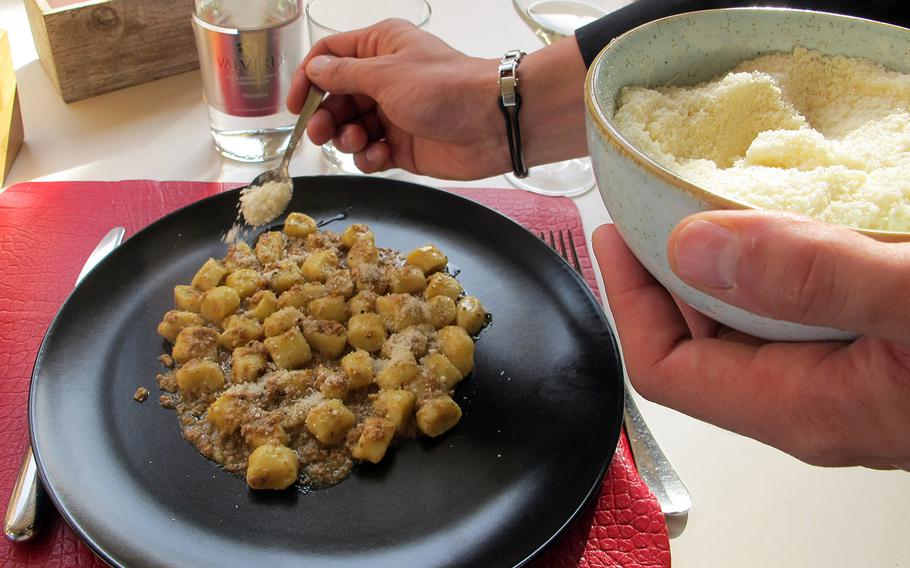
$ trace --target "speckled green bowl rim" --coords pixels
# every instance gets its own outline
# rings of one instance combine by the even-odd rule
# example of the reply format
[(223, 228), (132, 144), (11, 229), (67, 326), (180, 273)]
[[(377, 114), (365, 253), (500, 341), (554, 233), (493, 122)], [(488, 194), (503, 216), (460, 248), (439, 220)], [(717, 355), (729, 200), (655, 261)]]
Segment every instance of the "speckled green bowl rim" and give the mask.
[[(592, 121), (616, 150), (654, 175), (718, 209), (759, 209), (748, 204), (722, 196), (686, 180), (660, 165), (626, 140), (612, 124), (613, 109), (606, 113), (595, 96), (596, 75), (601, 71), (600, 63), (613, 50), (628, 37), (645, 32), (667, 20), (686, 17), (690, 17), (694, 14), (703, 14), (719, 12), (799, 12), (815, 14), (825, 17), (866, 22), (870, 25), (886, 28), (895, 28), (909, 32), (895, 25), (855, 17), (816, 11), (766, 7), (728, 8), (697, 11), (670, 16), (649, 22), (635, 28), (615, 38), (597, 55), (586, 74), (585, 85), (585, 104)], [(885, 231), (853, 228), (858, 232), (884, 242), (910, 242), (910, 232)]]

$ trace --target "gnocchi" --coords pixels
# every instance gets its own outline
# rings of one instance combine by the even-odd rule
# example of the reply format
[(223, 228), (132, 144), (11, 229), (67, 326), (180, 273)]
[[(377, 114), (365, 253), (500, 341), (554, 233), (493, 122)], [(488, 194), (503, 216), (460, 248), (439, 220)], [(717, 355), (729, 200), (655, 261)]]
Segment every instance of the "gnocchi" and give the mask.
[(268, 444), (257, 447), (251, 454), (246, 474), (246, 479), (249, 486), (254, 489), (269, 489), (278, 490), (287, 488), (297, 480), (299, 466), (297, 456), (293, 450), (287, 447)]
[(163, 315), (157, 331), (168, 343), (173, 367), (158, 377), (162, 404), (177, 411), (184, 437), (209, 458), (245, 478), (253, 490), (282, 490), (298, 482), (321, 487), (341, 481), (358, 462), (379, 463), (395, 443), (422, 435), (437, 437), (454, 428), (463, 412), (453, 397), (455, 387), (474, 369), (474, 339), (489, 319), (485, 306), (446, 271), (448, 256), (435, 245), (420, 246), (405, 254), (377, 246), (374, 231), (366, 224), (352, 224), (338, 234), (320, 229), (316, 220), (302, 212), (289, 213), (282, 229), (263, 232), (252, 246), (242, 242), (230, 246), (224, 259), (207, 259), (187, 283), (173, 287), (174, 308)]

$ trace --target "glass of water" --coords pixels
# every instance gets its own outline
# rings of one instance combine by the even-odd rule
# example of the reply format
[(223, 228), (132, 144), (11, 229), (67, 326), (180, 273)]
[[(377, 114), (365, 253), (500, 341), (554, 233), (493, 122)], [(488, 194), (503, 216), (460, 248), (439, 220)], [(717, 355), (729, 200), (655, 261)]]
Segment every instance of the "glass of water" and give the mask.
[[(571, 36), (575, 30), (617, 9), (629, 4), (633, 0), (512, 0), (513, 7), (521, 18), (545, 44), (549, 45), (565, 37)], [(582, 194), (593, 188), (595, 183), (590, 158), (579, 158), (565, 161), (537, 166), (531, 169), (527, 177), (519, 178), (511, 174), (506, 174), (506, 178), (516, 187), (537, 193), (547, 195), (573, 196)]]
[[(389, 18), (398, 18), (407, 20), (419, 27), (423, 27), (429, 22), (432, 11), (429, 1), (423, 0), (308, 0), (305, 9), (311, 49), (321, 39), (333, 34), (359, 29)], [(353, 156), (339, 151), (330, 142), (322, 146), (323, 155), (336, 172), (358, 174), (362, 173), (354, 166)]]
[(246, 162), (264, 162), (281, 156), (287, 146), (296, 118), (286, 110), (285, 100), (293, 72), (303, 55), (303, 32), (301, 0), (195, 0), (193, 24), (206, 102), (208, 106), (211, 132), (216, 147), (225, 157)]

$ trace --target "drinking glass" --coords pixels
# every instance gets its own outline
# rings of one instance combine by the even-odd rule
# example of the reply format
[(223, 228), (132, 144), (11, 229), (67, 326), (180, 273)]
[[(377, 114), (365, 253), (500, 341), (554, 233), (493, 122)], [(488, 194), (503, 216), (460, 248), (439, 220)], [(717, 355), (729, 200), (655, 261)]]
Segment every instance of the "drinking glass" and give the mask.
[[(631, 0), (512, 0), (513, 7), (522, 19), (546, 45), (573, 34), (575, 30), (631, 2)], [(519, 188), (545, 195), (573, 196), (582, 194), (593, 188), (595, 183), (590, 158), (579, 158), (565, 161), (537, 166), (531, 169), (527, 177), (519, 178), (511, 174), (505, 174), (508, 181)]]
[(302, 57), (303, 37), (301, 0), (195, 0), (195, 10), (192, 18), (206, 102), (208, 106), (211, 132), (216, 148), (226, 157), (245, 162), (264, 162), (282, 155), (288, 143), (296, 118), (285, 108), (285, 99), (295, 67)]
[[(389, 18), (399, 18), (407, 20), (419, 27), (425, 26), (428, 22), (432, 12), (430, 4), (425, 0), (308, 0), (305, 7), (310, 47), (323, 38), (333, 34), (363, 28)], [(339, 151), (330, 142), (322, 146), (324, 156), (333, 169), (341, 173), (361, 174), (354, 164), (353, 156)]]

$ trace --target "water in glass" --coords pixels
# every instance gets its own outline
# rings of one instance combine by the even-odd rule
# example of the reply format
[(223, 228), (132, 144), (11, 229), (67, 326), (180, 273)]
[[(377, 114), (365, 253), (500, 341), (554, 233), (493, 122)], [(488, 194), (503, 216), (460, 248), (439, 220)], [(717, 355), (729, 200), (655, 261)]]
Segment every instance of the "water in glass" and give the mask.
[(206, 101), (208, 106), (211, 132), (216, 147), (225, 157), (248, 162), (261, 162), (279, 157), (285, 150), (296, 118), (285, 108), (285, 99), (292, 75), (303, 54), (302, 8), (299, 0), (197, 0), (193, 20)]

